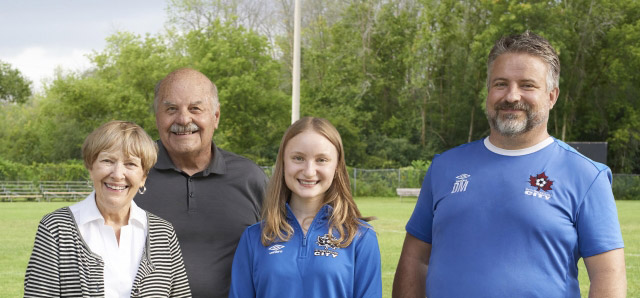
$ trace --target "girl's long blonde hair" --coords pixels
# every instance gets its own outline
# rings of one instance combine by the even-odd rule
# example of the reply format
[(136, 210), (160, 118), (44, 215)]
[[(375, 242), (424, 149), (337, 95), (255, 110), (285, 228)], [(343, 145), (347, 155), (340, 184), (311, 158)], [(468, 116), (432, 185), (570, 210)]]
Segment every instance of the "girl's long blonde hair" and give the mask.
[(284, 157), (285, 147), (292, 138), (305, 131), (311, 130), (327, 138), (337, 148), (338, 158), (336, 170), (333, 182), (325, 194), (323, 204), (330, 205), (333, 209), (330, 219), (329, 230), (330, 235), (335, 228), (340, 236), (334, 244), (340, 247), (346, 247), (350, 245), (358, 231), (359, 227), (363, 225), (359, 218), (367, 221), (371, 218), (362, 218), (360, 213), (352, 197), (341, 138), (336, 128), (327, 119), (312, 117), (304, 117), (290, 126), (285, 133), (281, 141), (274, 170), (268, 186), (262, 210), (262, 231), (261, 240), (263, 245), (267, 246), (275, 242), (288, 241), (294, 233), (293, 227), (287, 221), (286, 203), (291, 195), (291, 191), (286, 185), (284, 177)]

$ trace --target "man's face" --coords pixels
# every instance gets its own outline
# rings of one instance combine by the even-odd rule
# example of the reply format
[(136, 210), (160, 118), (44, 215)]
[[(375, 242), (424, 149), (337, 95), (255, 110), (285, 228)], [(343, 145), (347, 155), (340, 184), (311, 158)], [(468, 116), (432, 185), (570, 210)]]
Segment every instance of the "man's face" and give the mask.
[(558, 87), (547, 92), (547, 79), (548, 71), (547, 66), (540, 58), (524, 53), (504, 53), (494, 60), (489, 76), (489, 87), (487, 99), (487, 115), (493, 132), (506, 136), (517, 136), (537, 128), (543, 129), (546, 133), (546, 125), (550, 110), (554, 105), (558, 95)]
[(156, 117), (156, 123), (162, 143), (171, 156), (188, 156), (208, 151), (211, 145), (211, 141), (214, 131), (218, 127), (219, 117), (219, 109), (213, 110), (211, 89), (206, 78), (188, 74), (181, 77), (175, 78), (164, 83), (159, 90)]

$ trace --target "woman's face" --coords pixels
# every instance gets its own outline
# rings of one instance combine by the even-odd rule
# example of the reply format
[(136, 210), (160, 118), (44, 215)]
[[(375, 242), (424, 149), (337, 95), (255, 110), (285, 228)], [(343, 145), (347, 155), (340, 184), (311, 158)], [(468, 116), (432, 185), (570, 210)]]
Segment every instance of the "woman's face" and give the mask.
[(292, 200), (318, 200), (321, 202), (326, 192), (332, 184), (336, 170), (338, 159), (338, 155), (336, 147), (325, 137), (311, 130), (307, 130), (290, 139), (285, 148), (284, 157), (284, 171), (285, 183), (292, 193)]
[(129, 206), (131, 201), (140, 187), (144, 185), (146, 178), (142, 166), (140, 158), (133, 156), (125, 156), (121, 150), (110, 150), (100, 152), (89, 170), (90, 175), (96, 192), (96, 202), (100, 210), (118, 211)]

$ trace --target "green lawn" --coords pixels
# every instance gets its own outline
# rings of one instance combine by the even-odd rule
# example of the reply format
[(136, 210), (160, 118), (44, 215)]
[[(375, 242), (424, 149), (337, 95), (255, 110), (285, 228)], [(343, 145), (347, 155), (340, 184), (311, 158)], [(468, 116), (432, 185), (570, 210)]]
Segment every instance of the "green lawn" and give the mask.
[[(27, 202), (16, 202), (14, 203), (0, 203), (0, 224), (2, 231), (0, 242), (0, 297), (21, 297), (24, 273), (33, 243), (35, 232), (39, 219), (45, 214), (63, 206), (71, 204), (72, 202), (35, 203)], [(375, 216), (379, 218), (372, 223), (378, 233), (382, 259), (383, 297), (390, 297), (393, 278), (405, 233), (404, 227), (415, 205), (416, 199), (380, 198), (367, 198), (356, 198), (363, 216)], [(618, 201), (618, 209), (625, 245), (625, 251), (628, 285), (628, 297), (640, 297), (640, 201)], [(580, 279), (583, 297), (587, 297), (588, 281), (586, 271), (581, 262), (580, 267)]]
[(26, 267), (33, 245), (35, 234), (39, 221), (44, 215), (61, 207), (69, 205), (74, 202), (43, 202), (39, 203), (31, 202), (4, 202), (0, 204), (0, 227), (2, 227), (2, 232), (0, 240), (0, 297), (10, 297), (14, 298), (23, 296), (23, 281)]

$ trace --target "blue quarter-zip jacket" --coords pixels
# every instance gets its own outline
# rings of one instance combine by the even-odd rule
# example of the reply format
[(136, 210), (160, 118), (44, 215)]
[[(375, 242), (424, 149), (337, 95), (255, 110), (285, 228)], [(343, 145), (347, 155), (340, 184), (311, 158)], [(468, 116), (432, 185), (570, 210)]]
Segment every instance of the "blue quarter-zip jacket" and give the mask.
[[(237, 298), (258, 297), (264, 298), (273, 297), (307, 297), (312, 298), (381, 297), (381, 275), (380, 254), (376, 234), (370, 226), (362, 226), (351, 244), (345, 248), (339, 248), (330, 245), (328, 232), (331, 207), (327, 205), (323, 206), (314, 218), (305, 237), (293, 213), (287, 204), (287, 221), (295, 229), (290, 241), (273, 243), (266, 247), (261, 244), (261, 223), (254, 224), (245, 230), (238, 245), (233, 262), (231, 287), (229, 297)], [(334, 237), (339, 238), (334, 230)]]

